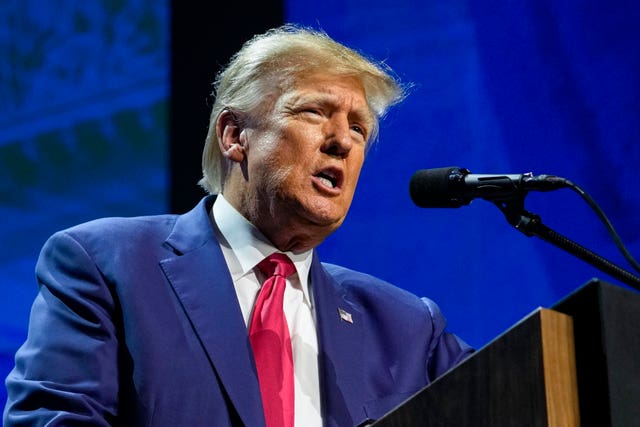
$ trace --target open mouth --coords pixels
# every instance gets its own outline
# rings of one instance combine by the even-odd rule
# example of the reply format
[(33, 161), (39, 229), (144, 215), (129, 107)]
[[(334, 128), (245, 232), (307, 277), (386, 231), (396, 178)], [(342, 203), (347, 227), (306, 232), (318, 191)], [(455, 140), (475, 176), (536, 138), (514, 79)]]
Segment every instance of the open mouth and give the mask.
[(330, 169), (325, 169), (314, 175), (321, 184), (325, 187), (331, 189), (340, 189), (342, 182), (342, 172), (338, 170)]

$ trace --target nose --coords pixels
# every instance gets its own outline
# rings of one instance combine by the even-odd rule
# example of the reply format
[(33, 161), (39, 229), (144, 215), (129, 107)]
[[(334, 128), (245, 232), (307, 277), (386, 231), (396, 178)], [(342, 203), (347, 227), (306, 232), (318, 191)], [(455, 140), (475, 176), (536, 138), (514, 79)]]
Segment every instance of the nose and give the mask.
[(349, 120), (345, 117), (338, 115), (334, 115), (326, 122), (325, 138), (325, 142), (322, 147), (322, 152), (329, 155), (341, 158), (346, 158), (348, 155), (353, 145), (353, 142), (351, 133)]

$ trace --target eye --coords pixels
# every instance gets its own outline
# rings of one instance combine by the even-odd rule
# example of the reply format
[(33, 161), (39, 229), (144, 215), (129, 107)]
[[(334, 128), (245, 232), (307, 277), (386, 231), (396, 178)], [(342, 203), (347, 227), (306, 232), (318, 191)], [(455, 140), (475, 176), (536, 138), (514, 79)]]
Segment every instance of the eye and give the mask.
[(318, 115), (318, 116), (322, 115), (322, 111), (318, 108), (312, 107), (306, 107), (304, 108), (300, 109), (301, 113), (313, 115)]
[(352, 130), (358, 133), (364, 137), (366, 136), (366, 132), (365, 129), (358, 125), (351, 125), (351, 130)]

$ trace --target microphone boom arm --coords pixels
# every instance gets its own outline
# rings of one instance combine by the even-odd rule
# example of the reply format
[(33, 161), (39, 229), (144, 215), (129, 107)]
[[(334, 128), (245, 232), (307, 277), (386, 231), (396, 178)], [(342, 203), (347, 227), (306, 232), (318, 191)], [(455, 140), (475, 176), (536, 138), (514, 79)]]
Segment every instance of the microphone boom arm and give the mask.
[(509, 223), (528, 237), (535, 236), (562, 249), (626, 284), (640, 291), (640, 278), (603, 257), (573, 241), (543, 224), (540, 216), (532, 213), (524, 209), (524, 199), (527, 193), (525, 192), (510, 199), (493, 202), (503, 213)]

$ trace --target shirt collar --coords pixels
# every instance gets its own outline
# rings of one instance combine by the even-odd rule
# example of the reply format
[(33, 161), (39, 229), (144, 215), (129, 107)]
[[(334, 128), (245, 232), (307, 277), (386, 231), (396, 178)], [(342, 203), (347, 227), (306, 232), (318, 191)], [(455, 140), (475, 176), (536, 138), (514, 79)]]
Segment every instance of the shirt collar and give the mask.
[[(251, 223), (238, 212), (220, 193), (216, 198), (212, 208), (212, 212), (215, 223), (239, 264), (229, 266), (231, 275), (234, 281), (250, 272), (266, 257), (278, 251), (264, 235)], [(290, 258), (295, 266), (305, 299), (310, 305), (309, 282), (308, 277), (312, 259), (312, 250), (296, 254), (290, 251), (282, 252)]]

